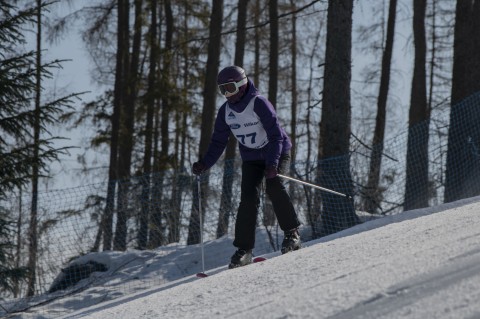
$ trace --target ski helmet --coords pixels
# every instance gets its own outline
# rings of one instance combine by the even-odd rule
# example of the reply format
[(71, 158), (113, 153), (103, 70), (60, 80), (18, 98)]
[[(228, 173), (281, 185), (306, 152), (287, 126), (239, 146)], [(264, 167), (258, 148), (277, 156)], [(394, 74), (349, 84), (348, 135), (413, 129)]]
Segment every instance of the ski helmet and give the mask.
[(217, 83), (221, 94), (227, 98), (228, 102), (232, 103), (236, 103), (242, 98), (245, 93), (247, 88), (248, 80), (244, 70), (240, 67), (236, 66), (229, 66), (220, 71), (217, 77)]

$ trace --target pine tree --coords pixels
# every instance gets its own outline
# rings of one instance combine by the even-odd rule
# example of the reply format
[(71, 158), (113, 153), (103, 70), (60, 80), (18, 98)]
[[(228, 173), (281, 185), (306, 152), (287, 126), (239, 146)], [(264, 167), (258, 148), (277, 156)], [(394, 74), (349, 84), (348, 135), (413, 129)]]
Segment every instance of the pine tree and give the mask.
[[(31, 126), (33, 119), (33, 114), (25, 111), (29, 104), (28, 98), (34, 87), (34, 72), (28, 68), (34, 61), (34, 52), (29, 52), (19, 55), (15, 55), (15, 44), (23, 43), (19, 26), (33, 20), (33, 11), (16, 12), (10, 1), (0, 1), (0, 124), (0, 199), (4, 199), (15, 187), (21, 187), (27, 183), (29, 178), (31, 162), (28, 158), (30, 146), (26, 140), (27, 133), (24, 128)], [(12, 233), (11, 222), (5, 213), (0, 212), (0, 290), (8, 290), (13, 291), (14, 282), (26, 277), (25, 268), (18, 268), (11, 265)]]
[[(24, 10), (19, 9), (16, 1), (6, 0), (0, 0), (0, 201), (10, 197), (15, 190), (24, 188), (31, 182), (34, 175), (33, 167), (37, 168), (36, 173), (37, 177), (45, 176), (50, 162), (56, 159), (67, 148), (55, 148), (55, 142), (58, 138), (50, 135), (46, 128), (58, 122), (64, 111), (71, 108), (72, 98), (79, 94), (74, 94), (43, 104), (35, 106), (35, 98), (39, 96), (38, 92), (43, 89), (39, 82), (52, 76), (50, 69), (60, 66), (61, 61), (56, 60), (45, 64), (37, 63), (38, 56), (36, 51), (21, 52), (22, 48), (25, 43), (24, 29), (37, 24), (37, 13), (47, 5), (42, 3), (40, 8), (33, 6)], [(11, 282), (26, 274), (22, 268), (12, 266), (5, 262), (8, 258), (11, 245), (12, 221), (0, 212), (0, 289), (12, 289)], [(39, 138), (34, 140), (33, 135), (34, 127), (37, 127)]]

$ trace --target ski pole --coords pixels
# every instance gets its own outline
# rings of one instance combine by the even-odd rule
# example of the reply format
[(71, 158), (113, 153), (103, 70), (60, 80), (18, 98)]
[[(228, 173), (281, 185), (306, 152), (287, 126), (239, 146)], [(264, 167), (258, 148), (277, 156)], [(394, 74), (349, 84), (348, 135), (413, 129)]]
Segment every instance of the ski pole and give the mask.
[(281, 174), (277, 174), (279, 177), (293, 181), (321, 190), (327, 192), (341, 196), (345, 197), (350, 200), (353, 199), (352, 196), (342, 193), (334, 191), (330, 189), (319, 186), (318, 185), (307, 182), (294, 178)]
[(204, 254), (203, 233), (203, 223), (202, 219), (201, 198), (201, 182), (200, 175), (197, 175), (197, 179), (198, 199), (198, 209), (200, 228), (200, 239), (201, 253), (202, 267), (202, 271), (201, 273), (197, 273), (197, 277), (206, 277), (205, 271), (204, 258)]

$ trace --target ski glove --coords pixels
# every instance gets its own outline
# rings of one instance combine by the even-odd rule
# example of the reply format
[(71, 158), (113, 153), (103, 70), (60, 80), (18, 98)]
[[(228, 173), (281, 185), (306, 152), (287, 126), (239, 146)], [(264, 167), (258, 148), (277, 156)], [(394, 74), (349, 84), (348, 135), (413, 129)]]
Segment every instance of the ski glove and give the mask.
[(196, 162), (192, 165), (192, 170), (193, 174), (197, 175), (201, 175), (206, 169), (206, 168), (205, 164), (200, 161)]
[(274, 166), (270, 166), (265, 169), (264, 174), (266, 179), (271, 179), (277, 176), (278, 175), (277, 168)]

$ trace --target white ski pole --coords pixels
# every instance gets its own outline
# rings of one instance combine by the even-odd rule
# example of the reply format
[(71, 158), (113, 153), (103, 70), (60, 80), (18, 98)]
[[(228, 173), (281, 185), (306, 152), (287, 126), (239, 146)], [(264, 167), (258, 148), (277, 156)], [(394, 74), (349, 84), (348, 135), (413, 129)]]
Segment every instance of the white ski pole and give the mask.
[(278, 174), (279, 177), (293, 181), (321, 190), (327, 192), (341, 196), (345, 197), (350, 200), (353, 199), (352, 196), (342, 193), (334, 191), (330, 189), (319, 186), (318, 185), (307, 182), (294, 178), (282, 174)]
[(198, 209), (200, 228), (200, 239), (201, 253), (202, 267), (202, 271), (201, 273), (197, 273), (197, 277), (206, 277), (205, 271), (204, 258), (204, 254), (203, 233), (203, 223), (202, 218), (201, 197), (201, 182), (200, 175), (197, 175), (197, 179), (198, 199)]

